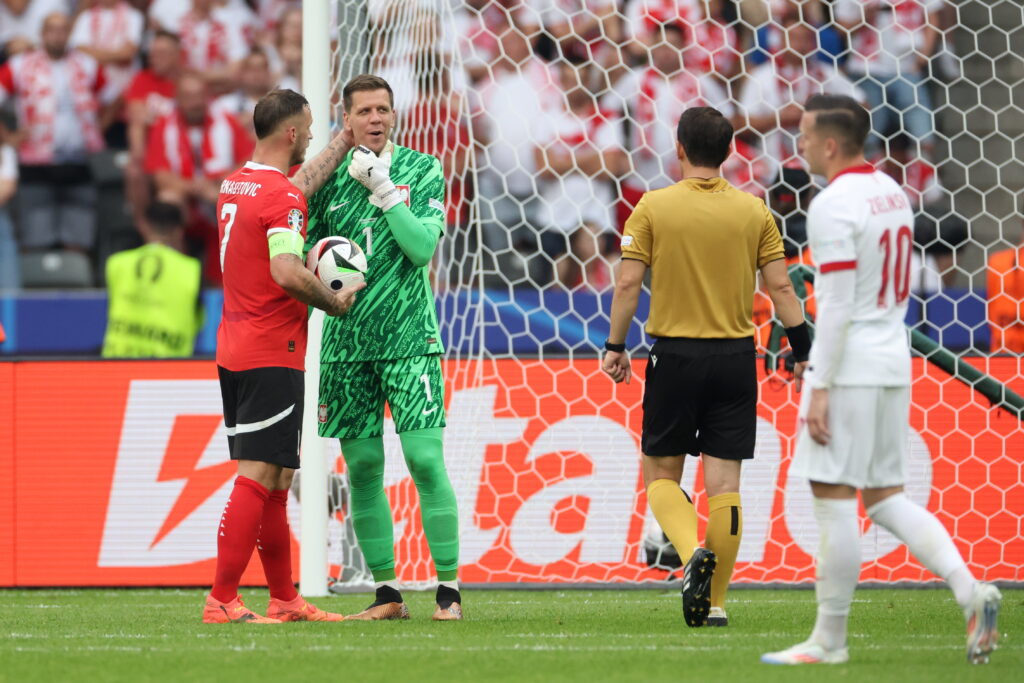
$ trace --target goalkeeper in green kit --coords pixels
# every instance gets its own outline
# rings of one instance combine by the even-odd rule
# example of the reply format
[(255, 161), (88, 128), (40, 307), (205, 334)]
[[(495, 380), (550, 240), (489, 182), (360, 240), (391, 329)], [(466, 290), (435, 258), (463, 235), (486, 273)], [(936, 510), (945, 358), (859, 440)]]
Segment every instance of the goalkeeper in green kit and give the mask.
[(438, 579), (434, 620), (457, 620), (463, 618), (457, 576), (459, 547), (457, 505), (443, 459), (444, 391), (440, 355), (443, 351), (427, 269), (444, 228), (444, 180), (440, 163), (435, 157), (393, 144), (389, 138), (396, 121), (392, 91), (385, 79), (362, 74), (351, 80), (343, 89), (344, 125), (352, 131), (355, 147), (310, 202), (306, 250), (323, 237), (340, 235), (360, 244), (367, 257), (366, 288), (346, 316), (325, 318), (322, 341), (318, 420), (320, 436), (340, 439), (350, 484), (350, 510), (358, 541), (376, 583), (375, 601), (363, 612), (345, 618), (363, 620), (404, 619), (410, 616), (396, 580), (392, 512), (383, 487), (385, 461), (382, 432), (385, 400), (389, 404), (408, 467), (418, 492), (423, 525)]

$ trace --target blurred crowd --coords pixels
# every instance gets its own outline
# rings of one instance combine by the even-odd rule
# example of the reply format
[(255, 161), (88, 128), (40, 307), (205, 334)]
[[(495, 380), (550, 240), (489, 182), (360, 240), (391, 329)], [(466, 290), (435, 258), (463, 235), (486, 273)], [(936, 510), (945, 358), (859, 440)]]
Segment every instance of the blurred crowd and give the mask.
[[(333, 45), (337, 56), (366, 45), (370, 59), (358, 66), (385, 77), (395, 90), (399, 142), (441, 157), (449, 180), (449, 260), (458, 263), (480, 234), (494, 282), (602, 290), (610, 286), (621, 226), (642, 193), (680, 179), (674, 146), (677, 117), (690, 105), (716, 106), (731, 119), (737, 132), (735, 148), (722, 173), (736, 186), (764, 197), (776, 216), (791, 259), (804, 260), (804, 212), (818, 182), (805, 174), (795, 148), (802, 103), (813, 93), (848, 93), (871, 107), (873, 128), (868, 157), (903, 184), (917, 211), (914, 291), (925, 295), (953, 282), (955, 250), (968, 238), (968, 226), (951, 211), (936, 162), (946, 157), (932, 104), (960, 70), (952, 45), (957, 9), (945, 0), (369, 0), (365, 4), (332, 2)], [(34, 283), (35, 253), (79, 254), (91, 267), (81, 284), (96, 283), (111, 252), (151, 239), (146, 210), (155, 202), (181, 208), (186, 249), (202, 261), (207, 285), (220, 282), (215, 205), (220, 180), (247, 158), (253, 146), (252, 111), (258, 98), (277, 86), (301, 90), (302, 38), (301, 3), (277, 0), (0, 0), (0, 288)], [(444, 268), (448, 284), (466, 283), (458, 268)], [(356, 41), (351, 26), (367, 27)]]
[[(83, 287), (97, 283), (105, 261), (114, 251), (150, 240), (147, 208), (154, 202), (178, 205), (185, 214), (187, 248), (202, 261), (208, 284), (220, 282), (215, 205), (221, 179), (248, 158), (255, 143), (251, 116), (257, 100), (276, 86), (300, 89), (301, 51), (301, 14), (299, 4), (273, 0), (248, 3), (241, 0), (79, 0), (0, 0), (0, 105), (6, 109), (1, 135), (0, 177), (17, 187), (8, 194), (1, 191), (0, 250), (4, 255), (4, 286), (33, 285), (46, 279), (46, 260), (32, 257), (39, 253), (51, 255), (50, 263), (72, 264), (52, 269), (58, 284), (69, 270), (80, 274)], [(107, 191), (109, 179), (116, 179), (113, 193)]]

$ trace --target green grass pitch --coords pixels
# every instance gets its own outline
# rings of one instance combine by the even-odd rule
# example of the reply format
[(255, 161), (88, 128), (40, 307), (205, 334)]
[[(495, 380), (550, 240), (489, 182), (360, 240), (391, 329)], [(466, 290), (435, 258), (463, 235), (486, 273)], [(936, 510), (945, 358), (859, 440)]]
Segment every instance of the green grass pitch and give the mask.
[[(466, 591), (464, 622), (433, 623), (433, 593), (406, 592), (412, 615), (409, 622), (208, 626), (199, 622), (203, 590), (46, 590), (0, 590), (0, 681), (405, 681), (611, 681), (798, 681), (847, 679), (868, 681), (1019, 680), (1024, 666), (1024, 590), (1005, 590), (1000, 622), (1001, 646), (986, 667), (966, 664), (962, 620), (948, 590), (858, 590), (851, 619), (850, 663), (826, 667), (771, 667), (758, 662), (760, 653), (789, 646), (808, 635), (816, 607), (812, 590), (732, 590), (728, 607), (731, 625), (723, 629), (689, 629), (683, 624), (678, 593), (661, 590)], [(348, 613), (358, 611), (371, 600), (364, 594), (316, 599), (321, 608)], [(246, 603), (262, 612), (266, 604), (266, 590), (244, 590)]]

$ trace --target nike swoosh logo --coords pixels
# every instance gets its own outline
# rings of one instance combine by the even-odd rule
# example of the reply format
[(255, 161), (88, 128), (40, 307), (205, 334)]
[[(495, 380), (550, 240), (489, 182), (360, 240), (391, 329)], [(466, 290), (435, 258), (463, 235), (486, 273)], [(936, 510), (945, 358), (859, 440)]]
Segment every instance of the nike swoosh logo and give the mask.
[(342, 202), (338, 204), (332, 205), (329, 210), (333, 212), (341, 208), (347, 204), (349, 202), (345, 201), (347, 202)]
[(437, 406), (436, 405), (432, 407), (429, 410), (425, 409), (422, 411), (422, 415), (426, 416), (431, 414), (436, 411)]

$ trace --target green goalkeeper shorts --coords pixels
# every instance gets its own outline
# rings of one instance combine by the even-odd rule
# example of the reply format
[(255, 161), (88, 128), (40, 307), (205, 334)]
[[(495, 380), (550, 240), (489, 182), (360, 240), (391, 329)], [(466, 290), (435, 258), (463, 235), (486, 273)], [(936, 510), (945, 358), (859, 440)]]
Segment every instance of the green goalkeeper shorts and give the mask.
[(318, 431), (321, 437), (344, 439), (382, 436), (385, 400), (389, 406), (397, 433), (445, 426), (444, 389), (440, 358), (437, 354), (397, 359), (322, 364), (319, 389)]

